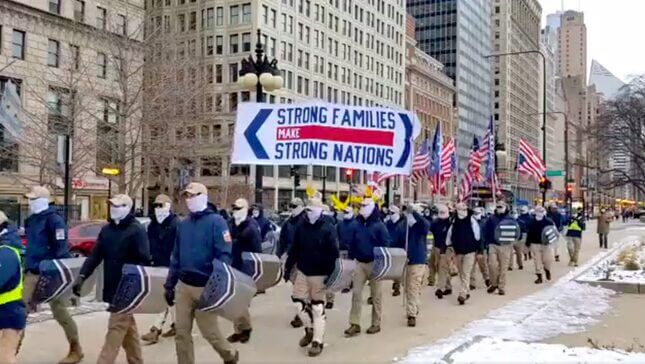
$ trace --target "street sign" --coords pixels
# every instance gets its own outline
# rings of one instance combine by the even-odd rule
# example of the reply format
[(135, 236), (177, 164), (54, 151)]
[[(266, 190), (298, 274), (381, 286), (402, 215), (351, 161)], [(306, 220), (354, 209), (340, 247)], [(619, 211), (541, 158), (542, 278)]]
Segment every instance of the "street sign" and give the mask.
[(555, 177), (564, 176), (564, 171), (562, 170), (547, 170), (546, 172), (546, 176), (549, 177)]
[(278, 104), (244, 103), (239, 106), (236, 120), (232, 164), (280, 165), (321, 165), (407, 175), (411, 172), (414, 149), (414, 140), (420, 133), (419, 123), (414, 113), (380, 107), (357, 107), (317, 102), (299, 104)]

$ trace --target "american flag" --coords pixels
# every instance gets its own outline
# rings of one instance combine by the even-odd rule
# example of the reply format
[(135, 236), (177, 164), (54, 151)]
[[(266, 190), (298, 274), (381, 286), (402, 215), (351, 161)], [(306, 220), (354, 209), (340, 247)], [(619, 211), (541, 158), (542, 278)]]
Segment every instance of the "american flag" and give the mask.
[(483, 144), (481, 148), (481, 152), (486, 162), (485, 167), (485, 176), (490, 185), (491, 193), (496, 195), (500, 194), (497, 177), (495, 169), (495, 131), (492, 116), (491, 118), (486, 133), (483, 140)]
[(546, 167), (543, 160), (532, 146), (527, 143), (524, 139), (520, 138), (518, 151), (517, 172), (524, 173), (534, 177), (539, 180), (546, 172)]
[(480, 169), (482, 161), (482, 156), (481, 152), (479, 148), (479, 143), (478, 139), (474, 136), (473, 144), (468, 164), (468, 169), (466, 173), (462, 176), (460, 184), (459, 199), (462, 201), (466, 201), (469, 197), (472, 191), (473, 183), (481, 180)]
[(456, 170), (456, 163), (455, 148), (454, 139), (450, 138), (442, 147), (441, 162), (441, 177), (442, 179), (441, 184), (440, 193), (445, 196), (446, 194), (446, 187), (447, 181), (451, 178), (453, 170)]
[(433, 194), (439, 193), (441, 188), (442, 174), (441, 158), (442, 152), (442, 136), (440, 123), (437, 123), (437, 125), (432, 145), (432, 153), (430, 161), (430, 169), (429, 173), (432, 187)]
[(383, 183), (390, 178), (391, 178), (398, 175), (397, 174), (391, 173), (384, 173), (374, 172), (371, 174), (371, 178), (369, 178), (369, 180), (379, 185)]
[(411, 181), (414, 183), (418, 183), (423, 178), (428, 176), (429, 169), (430, 163), (430, 157), (429, 153), (428, 142), (426, 138), (420, 146), (418, 151), (413, 160)]

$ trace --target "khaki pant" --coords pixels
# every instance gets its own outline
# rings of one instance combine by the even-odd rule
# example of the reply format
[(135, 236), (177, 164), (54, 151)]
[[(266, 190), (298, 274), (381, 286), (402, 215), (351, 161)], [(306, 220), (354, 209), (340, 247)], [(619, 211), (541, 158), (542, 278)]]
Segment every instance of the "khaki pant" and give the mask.
[(475, 272), (476, 274), (477, 267), (479, 267), (479, 271), (481, 272), (482, 278), (485, 281), (490, 279), (488, 264), (488, 260), (487, 253), (485, 252), (482, 254), (476, 254), (475, 258), (470, 274), (470, 285), (476, 286), (476, 277)]
[(515, 263), (516, 261), (518, 267), (523, 267), (523, 256), (525, 252), (525, 244), (522, 240), (518, 240), (512, 244), (512, 248), (508, 267), (512, 269), (514, 267), (513, 252), (515, 256)]
[(567, 237), (568, 243), (567, 245), (570, 259), (570, 262), (574, 264), (578, 264), (579, 253), (581, 248), (581, 238), (577, 237)]
[[(57, 299), (49, 302), (50, 309), (54, 318), (63, 329), (67, 340), (70, 344), (75, 343), (79, 343), (79, 338), (77, 326), (75, 322), (67, 310), (65, 302), (59, 299)], [(31, 304), (30, 302), (36, 288), (37, 283), (39, 279), (39, 276), (31, 273), (26, 273), (24, 277), (23, 290), (23, 300), (27, 307), (28, 313), (31, 308)]]
[(456, 263), (461, 284), (459, 296), (466, 298), (469, 294), (469, 288), (471, 273), (475, 263), (475, 252), (463, 255), (459, 254), (456, 255)]
[(497, 287), (501, 290), (505, 290), (506, 278), (506, 273), (511, 252), (511, 245), (503, 245), (491, 244), (489, 247), (489, 255), (488, 259), (489, 265), (489, 269), (491, 280), (491, 286)]
[(532, 253), (535, 266), (535, 274), (542, 274), (544, 269), (551, 271), (551, 266), (554, 259), (554, 251), (553, 247), (549, 245), (539, 244), (531, 244), (530, 248)]
[(252, 329), (250, 315), (249, 310), (247, 309), (242, 316), (237, 318), (234, 322), (234, 332), (238, 334), (244, 332), (242, 331), (250, 330)]
[(176, 331), (176, 346), (177, 360), (178, 364), (195, 364), (193, 337), (192, 338), (193, 321), (196, 321), (200, 332), (204, 338), (225, 361), (233, 359), (235, 355), (235, 350), (231, 345), (222, 335), (218, 326), (218, 316), (212, 312), (205, 312), (197, 310), (196, 306), (204, 287), (196, 287), (187, 285), (180, 281), (177, 285), (176, 290), (176, 300), (175, 304), (176, 314), (176, 321), (175, 325)]
[(13, 364), (17, 363), (16, 353), (20, 339), (20, 331), (11, 329), (2, 329), (0, 332), (0, 364)]
[(143, 360), (141, 348), (139, 340), (139, 336), (133, 314), (119, 314), (111, 313), (108, 322), (108, 330), (105, 339), (105, 341), (96, 364), (110, 364), (114, 363), (118, 355), (120, 348), (123, 347), (126, 354), (128, 364), (142, 364)]
[(452, 290), (450, 269), (453, 259), (454, 255), (451, 250), (447, 250), (446, 253), (439, 255), (439, 271), (438, 278), (437, 289), (446, 290)]
[(416, 317), (418, 314), (418, 310), (420, 299), (420, 295), (426, 270), (426, 265), (422, 264), (413, 264), (406, 267), (405, 279), (406, 278), (405, 290), (406, 300), (406, 313), (408, 317)]
[(174, 325), (175, 319), (175, 311), (174, 307), (167, 307), (164, 311), (158, 315), (156, 320), (153, 326), (163, 332), (165, 332), (167, 327), (169, 329)]
[(324, 282), (326, 277), (324, 276), (307, 276), (298, 271), (294, 282), (292, 294), (294, 298), (307, 302), (324, 302), (326, 297), (326, 287)]
[(435, 285), (438, 272), (439, 272), (439, 265), (441, 253), (439, 248), (433, 247), (430, 256), (428, 260), (429, 274), (428, 284), (432, 286)]
[(382, 282), (375, 280), (369, 279), (372, 269), (373, 263), (366, 263), (358, 262), (353, 277), (353, 288), (352, 303), (349, 320), (350, 324), (358, 325), (360, 326), (363, 301), (363, 288), (367, 281), (369, 282), (372, 300), (372, 325), (376, 326), (380, 326), (381, 321), (382, 299), (382, 289), (381, 291)]

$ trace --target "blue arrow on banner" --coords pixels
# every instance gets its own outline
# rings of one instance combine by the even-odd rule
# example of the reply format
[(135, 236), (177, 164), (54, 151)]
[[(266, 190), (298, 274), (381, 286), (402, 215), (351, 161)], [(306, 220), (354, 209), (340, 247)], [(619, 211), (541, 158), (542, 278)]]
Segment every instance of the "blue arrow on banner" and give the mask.
[(403, 113), (398, 113), (403, 123), (405, 130), (405, 142), (404, 149), (399, 160), (396, 165), (397, 168), (401, 168), (404, 167), (410, 155), (411, 151), (411, 140), (413, 131), (413, 127), (412, 122), (407, 114)]
[(264, 148), (261, 143), (257, 136), (258, 131), (272, 112), (272, 109), (260, 109), (257, 114), (244, 132), (244, 136), (246, 137), (247, 141), (253, 152), (258, 159), (269, 159), (269, 156)]

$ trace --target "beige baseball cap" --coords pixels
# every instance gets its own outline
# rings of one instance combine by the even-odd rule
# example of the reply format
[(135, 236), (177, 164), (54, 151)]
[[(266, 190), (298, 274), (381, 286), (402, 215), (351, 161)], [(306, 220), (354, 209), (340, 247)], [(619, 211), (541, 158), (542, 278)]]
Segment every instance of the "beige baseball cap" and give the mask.
[(189, 193), (195, 195), (199, 194), (203, 194), (207, 195), (208, 191), (205, 185), (204, 185), (200, 183), (194, 182), (189, 184), (183, 192), (185, 195), (185, 193)]
[(33, 186), (30, 191), (29, 193), (25, 194), (25, 197), (29, 199), (33, 199), (42, 198), (50, 199), (51, 195), (49, 189), (43, 186)]
[(232, 206), (235, 209), (244, 209), (244, 208), (248, 209), (249, 205), (247, 200), (243, 198), (240, 198), (236, 200)]
[(130, 208), (133, 206), (133, 201), (128, 195), (122, 194), (118, 194), (113, 197), (109, 200), (110, 204), (114, 205), (115, 206), (126, 206)]
[(164, 194), (160, 194), (155, 198), (154, 203), (157, 204), (167, 204), (165, 203), (171, 204), (172, 202), (169, 196), (168, 196)]
[(6, 215), (3, 211), (0, 211), (0, 224), (1, 224), (7, 221), (8, 219)]
[(325, 205), (322, 203), (321, 199), (317, 198), (318, 197), (314, 197), (307, 200), (307, 208), (320, 208), (324, 210)]

